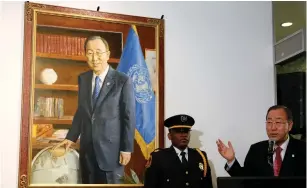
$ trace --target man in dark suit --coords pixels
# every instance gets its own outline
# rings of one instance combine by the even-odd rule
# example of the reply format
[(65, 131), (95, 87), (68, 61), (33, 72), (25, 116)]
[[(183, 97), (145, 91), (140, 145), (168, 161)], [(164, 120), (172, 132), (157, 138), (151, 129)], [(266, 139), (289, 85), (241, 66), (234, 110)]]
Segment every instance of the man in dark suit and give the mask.
[(234, 149), (229, 141), (228, 143), (228, 147), (220, 140), (217, 141), (218, 150), (221, 155), (227, 160), (227, 164), (225, 166), (225, 170), (232, 176), (281, 176), (285, 177), (300, 176), (306, 176), (306, 143), (302, 141), (295, 139), (289, 135), (289, 132), (293, 126), (292, 115), (291, 111), (287, 107), (276, 105), (268, 109), (266, 117), (266, 129), (269, 140), (262, 141), (254, 144), (251, 146), (245, 159), (244, 166), (242, 168), (235, 157)]
[(187, 147), (190, 139), (190, 130), (194, 123), (194, 119), (190, 116), (182, 114), (184, 115), (176, 115), (165, 120), (164, 125), (169, 128), (168, 138), (171, 140), (172, 144), (171, 148), (158, 149), (151, 153), (151, 157), (148, 162), (145, 173), (144, 188), (181, 188), (185, 187), (196, 188), (212, 188), (211, 170), (208, 161), (206, 153), (198, 149), (191, 148)]
[(87, 38), (84, 47), (88, 65), (92, 70), (79, 75), (78, 80), (79, 91), (78, 96), (78, 107), (73, 119), (72, 126), (67, 135), (65, 140), (54, 148), (66, 145), (66, 149), (80, 137), (80, 167), (82, 179), (82, 183), (87, 184), (120, 184), (124, 173), (124, 167), (130, 160), (133, 149), (134, 141), (135, 121), (135, 100), (133, 90), (132, 82), (129, 77), (111, 68), (107, 62), (110, 56), (109, 46), (106, 40), (99, 36), (94, 36)]

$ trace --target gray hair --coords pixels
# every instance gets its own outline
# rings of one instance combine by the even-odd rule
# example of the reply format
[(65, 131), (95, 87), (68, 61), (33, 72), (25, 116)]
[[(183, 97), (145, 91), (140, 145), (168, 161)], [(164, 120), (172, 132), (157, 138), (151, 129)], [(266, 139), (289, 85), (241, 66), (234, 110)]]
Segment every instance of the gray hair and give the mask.
[(86, 52), (86, 47), (88, 42), (92, 40), (100, 39), (104, 44), (106, 48), (107, 51), (109, 51), (109, 47), (108, 43), (103, 37), (99, 36), (89, 36), (86, 40), (84, 44), (84, 49)]
[(287, 121), (293, 121), (293, 117), (292, 113), (290, 109), (283, 105), (273, 105), (275, 106), (271, 106), (267, 111), (266, 118), (267, 119), (269, 112), (273, 110), (283, 109), (285, 112), (287, 116)]

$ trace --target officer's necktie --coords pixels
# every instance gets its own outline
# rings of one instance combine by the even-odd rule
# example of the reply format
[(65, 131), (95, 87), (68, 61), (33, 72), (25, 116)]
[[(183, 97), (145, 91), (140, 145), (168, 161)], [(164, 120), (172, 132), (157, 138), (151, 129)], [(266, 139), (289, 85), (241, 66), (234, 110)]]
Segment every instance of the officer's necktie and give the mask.
[(282, 160), (281, 155), (282, 148), (278, 146), (275, 151), (276, 153), (275, 152), (276, 156), (274, 162), (274, 176), (279, 176), (280, 169), (282, 164)]
[(181, 152), (181, 154), (180, 154), (182, 157), (182, 164), (185, 166), (187, 166), (188, 162), (185, 156), (186, 153), (185, 152)]
[(95, 79), (95, 85), (92, 97), (93, 103), (95, 105), (97, 99), (99, 94), (100, 88), (100, 84), (99, 86), (100, 80), (99, 76), (96, 76)]

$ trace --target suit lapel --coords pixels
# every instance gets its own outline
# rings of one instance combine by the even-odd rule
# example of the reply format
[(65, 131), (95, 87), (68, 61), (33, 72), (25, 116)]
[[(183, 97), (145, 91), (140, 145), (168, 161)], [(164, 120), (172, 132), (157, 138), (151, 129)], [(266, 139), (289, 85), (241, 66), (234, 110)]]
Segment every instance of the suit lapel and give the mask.
[(282, 164), (280, 171), (280, 176), (287, 176), (292, 175), (293, 171), (292, 166), (293, 168), (293, 163), (292, 165), (295, 155), (295, 145), (293, 144), (293, 140), (290, 136), (289, 141), (284, 158)]
[(193, 163), (195, 163), (195, 160), (192, 149), (188, 148), (188, 166), (191, 167), (193, 166)]
[(172, 157), (172, 161), (173, 159), (175, 161), (175, 165), (181, 167), (182, 167), (181, 160), (180, 161), (179, 157), (176, 152), (173, 146), (171, 146), (169, 150)]
[[(202, 172), (203, 174), (203, 169), (205, 164), (204, 163), (202, 156), (194, 149), (188, 148), (188, 156), (189, 160), (188, 158), (189, 170), (192, 172), (190, 173), (197, 174), (198, 172)], [(206, 161), (205, 161), (206, 163), (208, 162)], [(207, 165), (209, 165), (208, 163)]]
[(97, 106), (101, 105), (101, 104), (106, 97), (107, 95), (114, 85), (114, 80), (113, 78), (114, 74), (114, 70), (110, 67), (109, 66), (109, 70), (106, 76), (101, 89), (96, 103), (93, 107), (93, 112), (94, 112)]
[(84, 75), (85, 83), (84, 81), (85, 85), (86, 97), (86, 101), (87, 109), (89, 114), (92, 114), (92, 79), (93, 73), (94, 72), (90, 71), (88, 73)]

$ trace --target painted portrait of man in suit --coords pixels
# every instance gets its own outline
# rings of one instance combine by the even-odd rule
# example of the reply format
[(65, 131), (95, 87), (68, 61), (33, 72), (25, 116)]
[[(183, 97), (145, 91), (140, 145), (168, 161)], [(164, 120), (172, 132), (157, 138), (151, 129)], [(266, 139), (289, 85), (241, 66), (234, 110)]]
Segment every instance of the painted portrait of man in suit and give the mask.
[(78, 107), (73, 119), (72, 126), (67, 135), (65, 140), (58, 144), (55, 148), (65, 145), (67, 150), (80, 136), (80, 165), (82, 184), (120, 184), (124, 174), (124, 166), (128, 164), (130, 160), (134, 145), (134, 133), (136, 121), (135, 118), (135, 101), (132, 80), (125, 74), (114, 70), (108, 63), (110, 55), (110, 51), (108, 43), (105, 39), (99, 36), (89, 36), (85, 42), (84, 47), (87, 63), (91, 70), (80, 74), (78, 77)]

